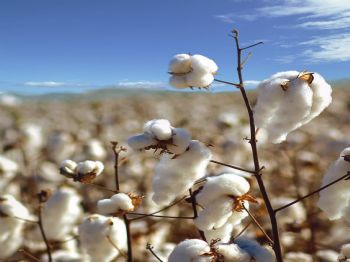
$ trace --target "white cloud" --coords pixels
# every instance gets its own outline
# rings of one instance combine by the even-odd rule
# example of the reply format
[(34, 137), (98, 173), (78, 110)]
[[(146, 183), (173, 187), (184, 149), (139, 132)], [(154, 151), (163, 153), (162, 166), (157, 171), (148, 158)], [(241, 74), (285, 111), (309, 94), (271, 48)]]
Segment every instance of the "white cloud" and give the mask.
[(259, 84), (261, 82), (257, 80), (247, 80), (243, 82), (245, 83), (244, 84), (248, 86), (255, 86)]
[(53, 81), (44, 81), (40, 82), (34, 81), (30, 81), (23, 83), (25, 86), (38, 87), (64, 87), (77, 86), (81, 86), (80, 84), (74, 83), (59, 82)]
[(221, 15), (215, 15), (214, 17), (222, 21), (223, 22), (227, 23), (232, 24), (234, 23), (233, 16), (233, 14), (225, 14)]
[(117, 83), (116, 86), (121, 87), (129, 87), (146, 88), (158, 88), (166, 86), (166, 84), (162, 82), (145, 81), (141, 80), (143, 81), (122, 81)]

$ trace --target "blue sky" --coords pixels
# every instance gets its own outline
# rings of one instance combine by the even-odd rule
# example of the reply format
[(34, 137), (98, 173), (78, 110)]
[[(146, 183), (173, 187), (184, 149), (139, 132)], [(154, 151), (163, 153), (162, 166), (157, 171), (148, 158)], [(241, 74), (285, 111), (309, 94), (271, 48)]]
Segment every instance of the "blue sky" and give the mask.
[(261, 80), (278, 71), (295, 69), (315, 71), (320, 73), (330, 80), (348, 78), (350, 66), (350, 0), (210, 0), (91, 0), (1, 0), (0, 8), (0, 90), (27, 93), (39, 93), (63, 91), (77, 92), (97, 87), (118, 86), (162, 87), (168, 84), (167, 66), (170, 59), (176, 53), (199, 53), (214, 59), (220, 67), (218, 78), (230, 81), (235, 81), (235, 55), (232, 38), (227, 35), (233, 27), (240, 31), (242, 44), (246, 45), (262, 40), (265, 44), (254, 49), (253, 54), (244, 71), (245, 79), (253, 82)]

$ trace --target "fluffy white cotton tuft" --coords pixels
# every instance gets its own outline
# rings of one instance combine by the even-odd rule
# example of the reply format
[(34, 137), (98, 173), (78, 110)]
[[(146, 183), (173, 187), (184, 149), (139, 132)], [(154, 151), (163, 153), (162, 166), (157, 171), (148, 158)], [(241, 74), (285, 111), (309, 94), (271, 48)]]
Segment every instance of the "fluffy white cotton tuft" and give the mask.
[(153, 146), (157, 144), (157, 142), (150, 134), (146, 133), (143, 134), (137, 135), (136, 135), (129, 138), (127, 142), (130, 147), (135, 150), (140, 150), (150, 146)]
[[(320, 192), (320, 198), (317, 204), (326, 214), (330, 220), (340, 219), (342, 217), (348, 221), (350, 221), (349, 212), (350, 214), (350, 207), (349, 203), (350, 199), (349, 183), (348, 179), (344, 181), (341, 181), (325, 189)], [(325, 175), (322, 182), (322, 186), (323, 186), (347, 174), (350, 170), (350, 163), (344, 160), (343, 156), (350, 155), (350, 147), (345, 149), (341, 152), (340, 157), (330, 166)]]
[[(65, 250), (57, 250), (52, 253), (52, 260), (55, 262), (80, 262), (84, 261), (82, 257), (79, 253), (74, 252)], [(49, 261), (48, 256), (49, 255), (46, 254), (42, 255), (41, 259), (43, 262), (47, 262)]]
[(22, 220), (14, 218), (16, 217), (25, 219), (29, 219), (30, 217), (28, 210), (19, 202), (11, 195), (4, 195), (0, 197), (0, 258), (1, 260), (5, 259), (10, 256), (21, 246), (23, 241), (22, 230), (25, 222)]
[[(110, 261), (119, 254), (119, 250), (126, 250), (126, 239), (127, 241), (125, 226), (122, 220), (118, 218), (114, 217), (107, 217), (95, 214), (87, 217), (79, 227), (79, 236), (81, 243), (82, 248), (85, 253), (89, 256), (91, 262)], [(111, 244), (111, 240), (114, 245), (118, 247), (118, 250)]]
[(156, 139), (161, 140), (168, 140), (171, 138), (172, 134), (172, 129), (171, 125), (169, 121), (165, 119), (156, 119), (146, 122), (146, 124), (144, 126), (144, 132), (149, 134)]
[(340, 254), (338, 258), (339, 261), (349, 261), (344, 259), (350, 259), (350, 244), (344, 244), (346, 245), (342, 245), (340, 252)]
[(99, 213), (104, 214), (112, 214), (116, 213), (120, 211), (129, 211), (127, 212), (133, 211), (135, 207), (134, 206), (130, 197), (130, 196), (124, 193), (119, 193), (114, 195), (109, 199), (107, 199), (99, 200), (97, 204), (98, 209)]
[(64, 172), (70, 174), (74, 174), (75, 172), (76, 166), (77, 168), (77, 163), (73, 161), (68, 159), (69, 160), (64, 160), (61, 164), (60, 169)]
[(208, 87), (214, 80), (214, 74), (216, 74), (218, 67), (214, 61), (204, 56), (196, 54), (192, 56), (183, 54), (175, 55), (171, 61), (169, 67), (170, 72), (172, 75), (169, 81), (170, 85), (171, 85), (177, 88), (195, 87), (204, 88)]
[(212, 156), (210, 150), (202, 143), (196, 140), (192, 140), (187, 151), (173, 159), (170, 155), (163, 155), (160, 160), (160, 161), (156, 167), (155, 174), (153, 178), (153, 188), (154, 194), (152, 198), (155, 203), (159, 205), (165, 205), (169, 204), (178, 197), (186, 193), (192, 186), (194, 182), (205, 175), (206, 168)]
[(224, 257), (224, 261), (227, 262), (249, 262), (251, 261), (251, 257), (247, 252), (242, 249), (237, 245), (233, 243), (234, 244), (219, 244), (215, 246), (219, 254), (220, 254)]
[(258, 86), (258, 94), (257, 103), (254, 109), (254, 115), (257, 127), (267, 129), (269, 136), (269, 140), (273, 143), (280, 143), (284, 141), (289, 133), (310, 121), (321, 113), (331, 102), (331, 88), (319, 74), (313, 74), (314, 79), (311, 84), (301, 76), (304, 72), (290, 71), (278, 73), (263, 81)]
[(187, 239), (178, 244), (175, 248), (170, 255), (167, 262), (211, 262), (212, 260), (212, 256), (204, 255), (209, 252), (210, 252), (210, 248), (209, 246), (205, 241), (197, 239)]
[(185, 152), (189, 145), (191, 141), (191, 135), (189, 132), (182, 128), (174, 128), (173, 131), (174, 134), (172, 138), (172, 144), (168, 145), (167, 147), (169, 151), (177, 155), (179, 155)]
[(236, 239), (235, 242), (238, 246), (246, 252), (257, 262), (274, 262), (275, 258), (273, 254), (267, 249), (262, 246), (257, 242), (256, 241), (243, 236)]
[(86, 174), (93, 173), (97, 176), (101, 174), (104, 168), (104, 166), (102, 162), (98, 161), (87, 160), (85, 161), (77, 163), (76, 170), (75, 170), (77, 174), (85, 175)]
[(0, 177), (1, 175), (0, 182), (0, 190), (7, 185), (12, 178), (14, 178), (15, 175), (18, 170), (18, 166), (17, 163), (7, 158), (0, 155)]
[(83, 183), (87, 183), (91, 182), (94, 178), (101, 174), (104, 169), (104, 166), (102, 162), (98, 161), (87, 160), (82, 162), (76, 163), (74, 161), (70, 160), (65, 160), (61, 163), (60, 169), (60, 173), (69, 178), (73, 178), (74, 181), (78, 181)]
[(81, 206), (80, 207), (81, 198), (75, 190), (71, 188), (63, 187), (54, 192), (52, 196), (48, 200), (45, 204), (42, 211), (42, 220), (43, 225), (46, 235), (49, 240), (63, 240), (70, 234), (83, 213)]

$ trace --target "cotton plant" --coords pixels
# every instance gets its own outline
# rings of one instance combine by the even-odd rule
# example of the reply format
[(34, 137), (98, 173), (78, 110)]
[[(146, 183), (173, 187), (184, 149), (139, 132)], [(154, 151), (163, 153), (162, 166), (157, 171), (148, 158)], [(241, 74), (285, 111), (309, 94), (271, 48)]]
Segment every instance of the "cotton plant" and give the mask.
[(161, 152), (166, 152), (172, 154), (179, 155), (185, 152), (189, 145), (191, 140), (191, 134), (184, 129), (172, 127), (169, 121), (165, 119), (154, 119), (146, 122), (143, 129), (144, 133), (130, 137), (128, 141), (129, 146), (135, 150), (150, 149), (161, 150)]
[(4, 260), (9, 257), (19, 249), (23, 243), (23, 236), (22, 232), (25, 223), (24, 219), (30, 219), (31, 217), (28, 209), (24, 206), (11, 195), (2, 195), (0, 198), (0, 259)]
[(79, 238), (81, 242), (81, 246), (83, 251), (88, 257), (88, 261), (94, 262), (109, 261), (121, 254), (126, 248), (127, 236), (125, 227), (124, 222), (120, 219), (116, 217), (108, 217), (96, 214), (93, 214), (84, 219), (78, 230), (79, 234)]
[[(320, 192), (320, 197), (317, 204), (326, 214), (329, 219), (332, 220), (343, 218), (348, 221), (350, 221), (350, 207), (349, 203), (350, 199), (350, 194), (348, 181), (342, 181), (331, 186), (325, 189)], [(322, 180), (322, 186), (326, 185), (338, 179), (347, 174), (350, 170), (350, 164), (349, 160), (350, 154), (350, 147), (343, 149), (338, 159), (330, 166)]]
[(98, 201), (97, 203), (98, 213), (106, 215), (111, 214), (115, 214), (134, 211), (141, 203), (142, 199), (142, 197), (136, 195), (131, 193), (127, 194), (123, 193), (117, 193), (110, 198), (108, 199), (103, 199)]
[(214, 61), (202, 55), (196, 54), (197, 55), (181, 54), (176, 54), (172, 59), (169, 64), (169, 72), (171, 75), (169, 82), (171, 86), (178, 88), (191, 88), (195, 87), (202, 88), (207, 88), (211, 85), (214, 80), (214, 75), (217, 73), (218, 67)]
[(273, 143), (280, 143), (285, 141), (289, 133), (306, 124), (316, 117), (331, 103), (332, 99), (331, 95), (332, 91), (331, 87), (322, 76), (316, 73), (292, 71), (278, 72), (269, 78), (262, 81), (258, 86), (258, 94), (256, 106), (254, 108), (254, 115), (256, 127), (267, 130), (269, 136), (269, 140)]
[(17, 163), (6, 157), (0, 155), (0, 189), (2, 189), (15, 177), (17, 170), (18, 172), (18, 167)]
[(205, 232), (221, 228), (227, 223), (234, 225), (238, 225), (248, 214), (244, 208), (249, 208), (249, 201), (255, 202), (254, 198), (248, 194), (250, 186), (246, 179), (233, 173), (226, 173), (212, 177), (208, 177), (206, 182), (203, 187), (203, 188), (197, 196), (197, 203), (204, 209), (199, 212), (198, 216), (194, 221), (197, 228)]
[(71, 160), (67, 159), (69, 160), (64, 160), (61, 164), (60, 169), (60, 173), (65, 176), (74, 180), (74, 181), (78, 181), (82, 183), (89, 183), (94, 179), (101, 174), (104, 169), (104, 166), (102, 162), (98, 161), (86, 160), (82, 162), (76, 163), (75, 161)]

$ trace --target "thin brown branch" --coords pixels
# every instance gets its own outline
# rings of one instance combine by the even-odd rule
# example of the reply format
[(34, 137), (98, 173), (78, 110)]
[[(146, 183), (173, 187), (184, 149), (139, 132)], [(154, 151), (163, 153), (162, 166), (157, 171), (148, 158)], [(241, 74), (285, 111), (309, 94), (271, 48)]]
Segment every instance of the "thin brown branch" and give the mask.
[(94, 183), (86, 183), (85, 185), (93, 186), (100, 189), (111, 192), (116, 193), (120, 192), (119, 191), (113, 190), (106, 187), (105, 186)]
[(47, 238), (45, 232), (42, 221), (42, 213), (43, 203), (39, 194), (38, 195), (39, 200), (38, 215), (38, 223), (41, 234), (44, 242), (45, 242), (47, 254), (48, 256), (48, 261), (51, 262), (52, 262), (52, 260), (51, 247)]
[(320, 192), (321, 191), (333, 185), (342, 180), (346, 180), (350, 179), (350, 170), (348, 173), (343, 176), (329, 183), (324, 186), (305, 195), (300, 198), (295, 200), (290, 203), (276, 209), (273, 211), (276, 213), (297, 203), (304, 200), (304, 199), (308, 198), (313, 195)]
[[(129, 212), (126, 214), (133, 215), (140, 215), (144, 217), (142, 218), (147, 217), (164, 218), (174, 219), (178, 218), (179, 219), (192, 219), (196, 218), (192, 216), (191, 217), (185, 216), (174, 216), (160, 215), (148, 214), (133, 212)], [(129, 219), (130, 221), (134, 219)]]
[(252, 154), (253, 157), (255, 174), (254, 175), (256, 179), (261, 193), (267, 210), (269, 215), (272, 229), (273, 241), (274, 244), (273, 247), (277, 262), (283, 262), (283, 259), (279, 237), (278, 226), (276, 216), (272, 206), (262, 178), (257, 148), (256, 131), (254, 119), (254, 115), (247, 95), (244, 86), (242, 71), (242, 63), (241, 59), (242, 55), (242, 51), (246, 49), (251, 48), (261, 43), (260, 42), (240, 49), (239, 40), (239, 35), (237, 30), (232, 31), (235, 40), (235, 44), (237, 55), (237, 74), (239, 79), (240, 89), (247, 111), (249, 119), (250, 129), (250, 137), (249, 142), (251, 146)]
[(239, 233), (232, 237), (231, 238), (230, 243), (233, 243), (235, 239), (236, 239), (244, 233), (249, 227), (252, 223), (252, 221), (249, 221), (249, 222)]
[(22, 253), (24, 256), (30, 259), (32, 260), (30, 261), (34, 261), (41, 262), (41, 260), (37, 258), (33, 255), (24, 249), (19, 249), (18, 252)]
[(265, 44), (261, 41), (259, 42), (258, 42), (254, 44), (244, 47), (240, 48), (241, 51), (243, 51), (247, 49), (249, 49), (258, 45)]
[(222, 83), (235, 86), (235, 87), (239, 88), (241, 86), (238, 84), (234, 83), (222, 80), (216, 79), (213, 80), (220, 83)]
[(242, 171), (253, 174), (255, 174), (255, 171), (250, 170), (246, 169), (236, 166), (228, 164), (214, 160), (210, 160), (210, 162), (220, 165), (232, 168), (232, 169), (236, 169)]
[(146, 249), (150, 251), (150, 252), (158, 261), (163, 262), (163, 261), (153, 250), (153, 246), (149, 243), (147, 243), (146, 248)]
[[(196, 200), (196, 196), (193, 194), (192, 189), (189, 189), (190, 198), (192, 206), (193, 212), (193, 219), (197, 218), (198, 217), (197, 204)], [(206, 240), (205, 235), (203, 231), (202, 230), (198, 230), (201, 237), (205, 242)]]

